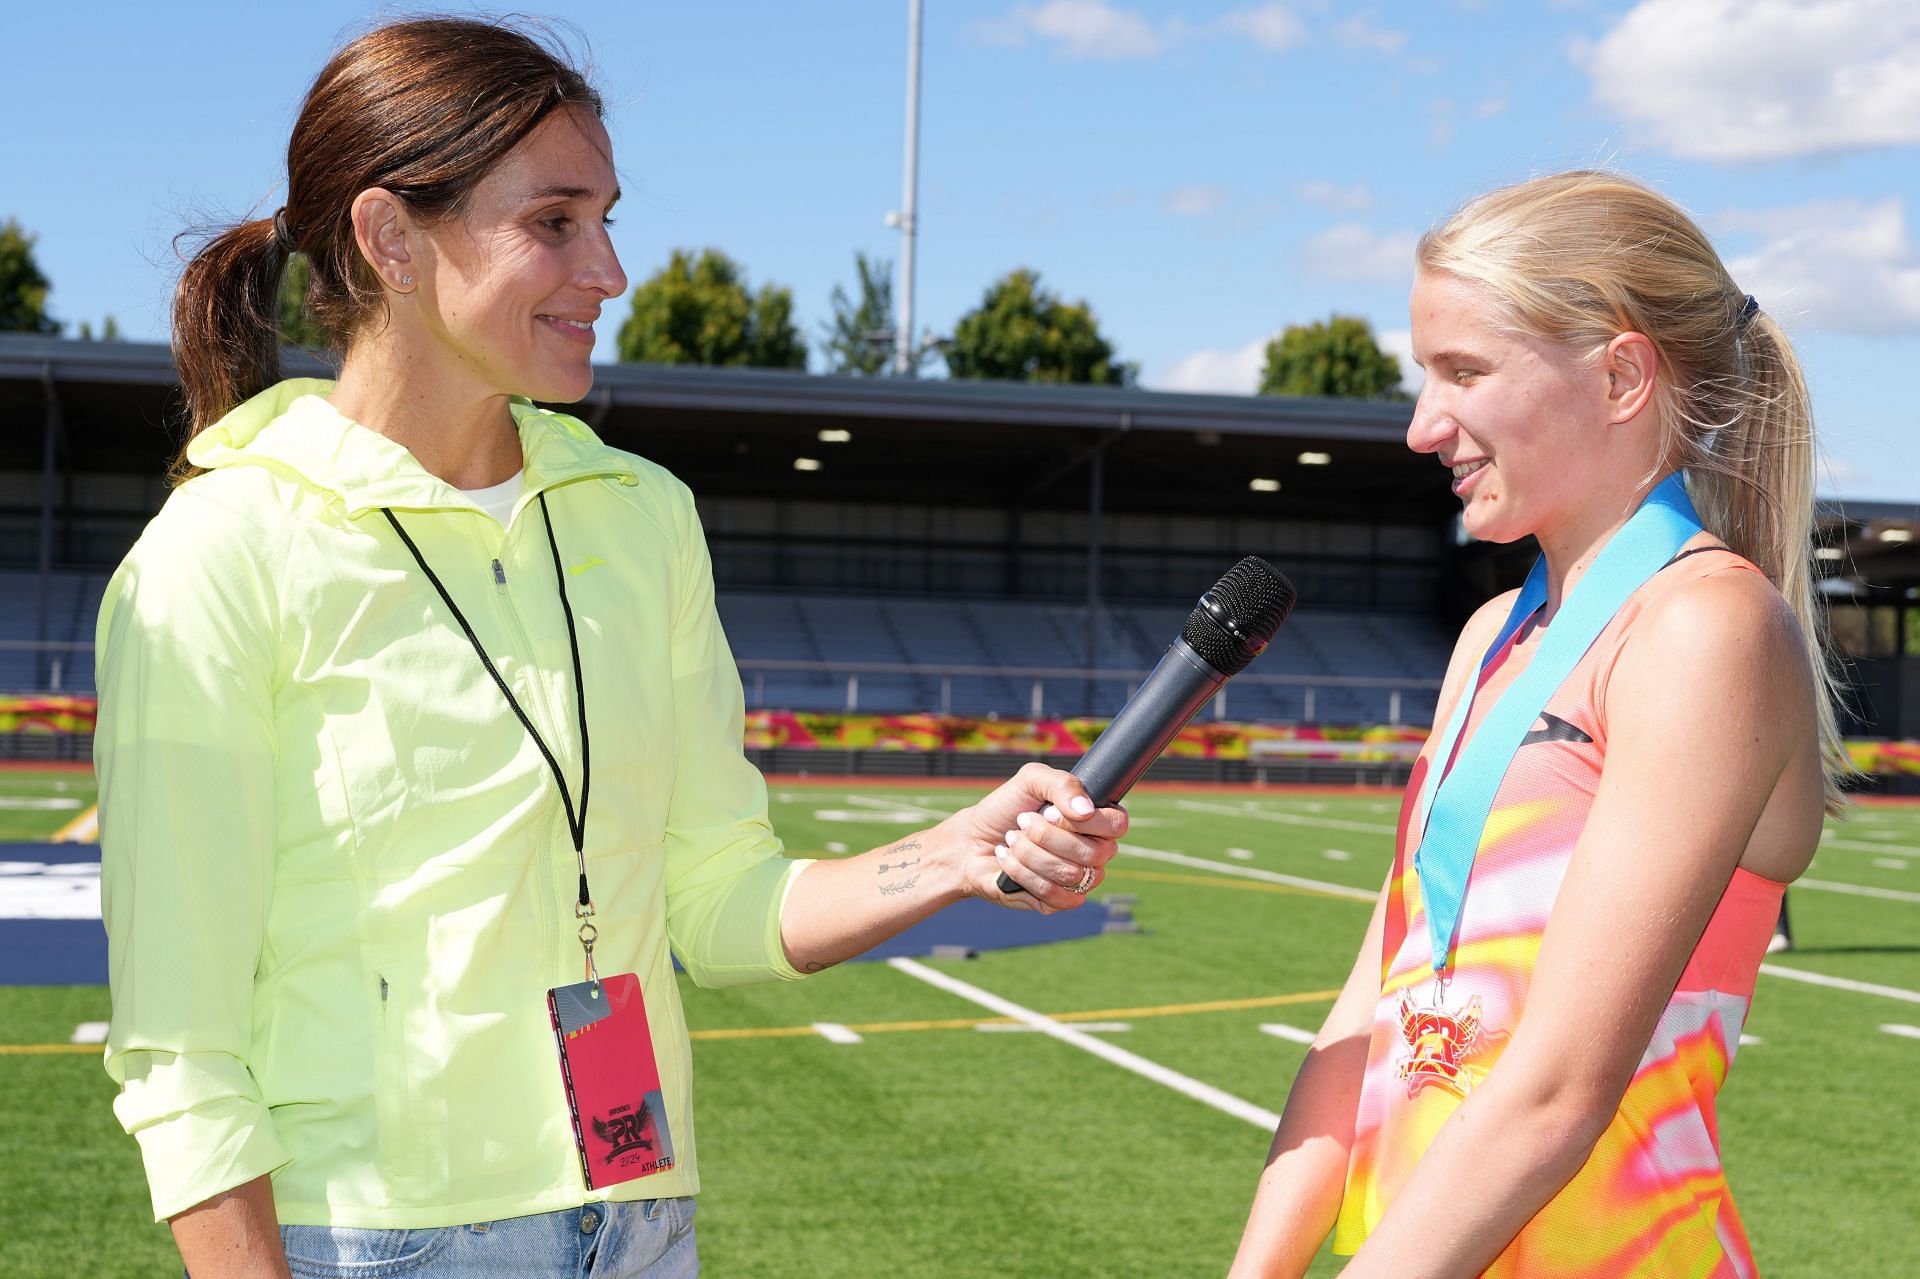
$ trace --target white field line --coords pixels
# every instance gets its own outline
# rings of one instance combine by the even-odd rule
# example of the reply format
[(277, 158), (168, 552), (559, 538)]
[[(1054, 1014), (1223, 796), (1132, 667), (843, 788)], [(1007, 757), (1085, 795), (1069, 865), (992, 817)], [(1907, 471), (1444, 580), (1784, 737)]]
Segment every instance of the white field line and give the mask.
[(831, 1043), (846, 1045), (859, 1044), (863, 1042), (863, 1037), (842, 1024), (821, 1022), (811, 1024), (812, 1029)]
[(952, 810), (941, 810), (893, 798), (880, 798), (847, 792), (847, 803), (871, 809), (884, 810), (890, 813), (910, 813), (929, 818), (940, 819), (951, 815)]
[[(1130, 1023), (1120, 1022), (1074, 1022), (1074, 1028), (1085, 1033), (1122, 1033), (1130, 1031)], [(974, 1027), (977, 1031), (1001, 1033), (1034, 1033), (1037, 1027), (1023, 1023), (996, 1023), (982, 1023)]]
[(1751, 1046), (1760, 1045), (1763, 1041), (1758, 1037), (1743, 1033), (1739, 1037), (1738, 1041), (1740, 1046)]
[(1264, 1023), (1259, 1028), (1262, 1032), (1293, 1043), (1311, 1046), (1315, 1042), (1316, 1036), (1314, 1032), (1283, 1023)]
[(1877, 868), (1902, 871), (1910, 868), (1910, 863), (1904, 860), (1896, 858), (1877, 857), (1873, 859), (1873, 863)]
[(1377, 897), (1376, 893), (1330, 882), (1289, 875), (1260, 868), (1209, 860), (1166, 850), (1148, 848), (1129, 843), (1121, 843), (1119, 853), (1180, 865), (1213, 871), (1226, 875), (1312, 890), (1352, 900), (1372, 903)]
[(1278, 1126), (1279, 1115), (1072, 1027), (905, 957), (885, 961), (895, 969), (1001, 1015), (1010, 1017), (1036, 1030), (1269, 1132)]
[(1887, 1034), (1920, 1040), (1920, 1027), (1902, 1024), (1883, 1024), (1878, 1028)]
[(1920, 856), (1920, 848), (1893, 844), (1871, 843), (1835, 838), (1823, 837), (1818, 847), (1885, 855), (1899, 855)]
[(1856, 981), (1763, 962), (1758, 971), (1762, 974), (1850, 992), (1872, 995), (1913, 1003), (1920, 1004), (1920, 991)]
[(76, 1044), (96, 1044), (105, 1042), (108, 1034), (109, 1024), (105, 1022), (84, 1022), (77, 1025), (70, 1038), (70, 1042)]
[(922, 819), (922, 809), (895, 807), (883, 810), (827, 809), (816, 810), (813, 814), (815, 820), (834, 823), (864, 823), (894, 825), (909, 825)]
[(1822, 880), (1801, 878), (1789, 886), (1794, 889), (1807, 888), (1844, 894), (1898, 901), (1920, 903), (1920, 892), (1870, 887)]
[(1338, 819), (1233, 807), (1196, 801), (1176, 800), (1176, 808), (1215, 815), (1245, 818), (1284, 824), (1390, 836), (1397, 834), (1397, 827), (1392, 825), (1354, 822)]

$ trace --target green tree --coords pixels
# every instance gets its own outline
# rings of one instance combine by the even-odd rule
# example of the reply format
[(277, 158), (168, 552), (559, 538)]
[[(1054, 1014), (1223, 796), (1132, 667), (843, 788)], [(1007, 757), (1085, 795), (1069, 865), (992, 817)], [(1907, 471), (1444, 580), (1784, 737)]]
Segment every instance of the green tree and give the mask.
[(1288, 327), (1280, 336), (1267, 344), (1259, 394), (1369, 399), (1405, 399), (1400, 387), (1401, 372), (1396, 357), (1380, 349), (1366, 320), (1335, 314), (1326, 321)]
[(631, 314), (619, 331), (618, 354), (621, 361), (803, 369), (806, 363), (807, 347), (794, 322), (791, 290), (767, 283), (755, 294), (748, 290), (742, 268), (720, 251), (706, 248), (696, 259), (689, 251), (674, 250), (668, 265), (634, 290)]
[(893, 319), (892, 263), (855, 252), (855, 262), (859, 285), (859, 302), (854, 303), (843, 288), (836, 285), (830, 298), (835, 318), (824, 327), (831, 372), (867, 376), (886, 376), (893, 371), (893, 349), (890, 337)]
[(950, 374), (957, 378), (990, 378), (1032, 382), (1129, 385), (1137, 375), (1137, 365), (1115, 360), (1113, 345), (1101, 335), (1087, 302), (1066, 303), (1041, 287), (1038, 273), (1021, 267), (989, 287), (979, 307), (962, 317), (945, 352)]
[(332, 336), (305, 304), (311, 277), (311, 263), (305, 254), (297, 252), (289, 256), (282, 275), (276, 301), (276, 323), (283, 342), (312, 350), (325, 350), (332, 346)]
[[(115, 316), (109, 315), (104, 318), (100, 338), (103, 341), (113, 342), (123, 340)], [(77, 338), (82, 341), (93, 341), (95, 337), (90, 322), (83, 320), (78, 323)]]
[(45, 303), (51, 285), (37, 265), (32, 250), (38, 238), (27, 233), (16, 220), (10, 217), (0, 227), (0, 331), (24, 332), (50, 335), (60, 333), (61, 325), (47, 314)]

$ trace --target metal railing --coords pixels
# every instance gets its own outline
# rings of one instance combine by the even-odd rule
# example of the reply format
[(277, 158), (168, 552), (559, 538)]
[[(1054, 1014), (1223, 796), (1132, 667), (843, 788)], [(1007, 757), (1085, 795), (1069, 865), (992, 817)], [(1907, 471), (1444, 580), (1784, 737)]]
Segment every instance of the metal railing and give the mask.
[[(939, 682), (938, 704), (918, 708), (953, 715), (955, 679), (996, 679), (1026, 686), (1026, 714), (1038, 720), (1063, 704), (1075, 707), (1075, 713), (1093, 713), (1090, 706), (1098, 704), (1106, 714), (1117, 710), (1151, 672), (1144, 669), (954, 665), (849, 661), (839, 662), (775, 659), (738, 659), (749, 707), (767, 707), (767, 675), (823, 675), (844, 688), (843, 711), (854, 713), (862, 708), (861, 676), (895, 676)], [(1245, 673), (1220, 690), (1202, 714), (1217, 721), (1230, 719), (1233, 692), (1252, 686), (1297, 689), (1302, 693), (1302, 721), (1316, 721), (1320, 696), (1333, 689), (1387, 690), (1387, 723), (1403, 725), (1408, 710), (1417, 707), (1420, 714), (1429, 713), (1442, 683), (1438, 680), (1379, 677), (1326, 677)], [(1078, 697), (1061, 690), (1062, 685), (1075, 685)], [(900, 709), (875, 705), (869, 697), (868, 709)], [(1049, 697), (1049, 684), (1056, 686), (1054, 696)], [(1016, 709), (1005, 705), (1001, 713)]]
[(20, 641), (0, 640), (0, 658), (9, 653), (24, 652), (41, 656), (42, 660), (35, 662), (36, 674), (25, 687), (8, 687), (19, 682), (9, 673), (0, 676), (0, 691), (51, 693), (82, 691), (68, 687), (72, 654), (93, 652), (95, 645), (90, 642), (66, 641)]
[[(1024, 706), (1009, 704), (971, 707), (974, 713), (1023, 713), (1035, 719), (1064, 714), (1102, 714), (1115, 712), (1151, 673), (1144, 669), (1010, 666), (770, 659), (738, 659), (749, 707), (767, 708), (766, 688), (768, 675), (821, 675), (844, 690), (835, 707), (851, 714), (863, 709), (862, 676), (906, 677), (938, 684), (938, 703), (910, 709), (955, 714), (955, 680), (988, 679), (1010, 683), (1023, 695)], [(1402, 725), (1409, 710), (1422, 715), (1428, 713), (1441, 685), (1438, 680), (1379, 677), (1331, 677), (1243, 673), (1213, 698), (1202, 715), (1217, 720), (1229, 720), (1235, 692), (1254, 686), (1299, 690), (1302, 722), (1316, 722), (1325, 695), (1335, 689), (1387, 690), (1387, 724)], [(0, 655), (23, 652), (45, 655), (36, 666), (41, 673), (21, 687), (7, 687), (21, 682), (11, 675), (0, 675), (0, 691), (54, 693), (84, 691), (70, 687), (71, 656), (93, 651), (91, 642), (0, 641)], [(865, 704), (868, 710), (905, 710), (867, 694)]]

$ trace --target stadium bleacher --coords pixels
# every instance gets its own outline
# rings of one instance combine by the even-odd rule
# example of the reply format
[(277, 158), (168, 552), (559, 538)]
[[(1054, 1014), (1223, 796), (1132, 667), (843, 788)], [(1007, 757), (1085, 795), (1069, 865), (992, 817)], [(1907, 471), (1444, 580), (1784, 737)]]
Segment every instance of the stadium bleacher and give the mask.
[(46, 642), (53, 647), (38, 653), (32, 648), (40, 639), (38, 617), (40, 574), (24, 570), (0, 570), (0, 598), (9, 604), (0, 610), (0, 691), (29, 691), (92, 692), (94, 679), (92, 644), (99, 605), (110, 574), (103, 572), (58, 571), (49, 575), (49, 603)]
[[(746, 681), (749, 706), (820, 711), (849, 709), (849, 676), (857, 678), (851, 699), (861, 711), (1016, 715), (1034, 712), (1034, 684), (1040, 684), (1040, 710), (1051, 716), (1111, 715), (1180, 630), (1187, 610), (1168, 606), (1106, 606), (1101, 610), (1097, 642), (1089, 653), (1085, 608), (1038, 603), (733, 592), (719, 595), (719, 612)], [(1432, 717), (1434, 673), (1445, 668), (1449, 641), (1434, 623), (1412, 616), (1333, 612), (1298, 612), (1271, 648), (1228, 692), (1227, 717), (1254, 721), (1391, 722), (1397, 700), (1400, 722), (1425, 723)], [(1091, 669), (1117, 673), (1096, 681), (1079, 673)], [(913, 670), (862, 670), (866, 665), (911, 666)]]
[[(861, 711), (891, 713), (942, 711), (963, 715), (1109, 716), (1124, 702), (1137, 675), (1152, 668), (1185, 619), (1184, 608), (1108, 605), (1101, 610), (1097, 640), (1089, 652), (1085, 607), (998, 600), (944, 600), (908, 597), (722, 592), (717, 603), (754, 709), (847, 710), (850, 674), (858, 678), (853, 694)], [(1422, 618), (1364, 613), (1298, 612), (1268, 652), (1229, 690), (1228, 717), (1250, 721), (1390, 722), (1395, 704), (1390, 684), (1353, 684), (1347, 680), (1406, 681), (1398, 700), (1400, 722), (1425, 723), (1432, 713), (1432, 673), (1444, 668), (1448, 642), (1435, 626)], [(30, 646), (39, 638), (34, 607), (0, 609), (0, 691), (92, 692), (94, 620), (109, 574), (63, 570), (50, 575), (49, 651), (38, 655)], [(40, 583), (36, 572), (0, 570), (0, 598), (37, 602)], [(1062, 673), (1090, 669), (1117, 673), (1100, 681)], [(859, 670), (876, 664), (913, 670)]]

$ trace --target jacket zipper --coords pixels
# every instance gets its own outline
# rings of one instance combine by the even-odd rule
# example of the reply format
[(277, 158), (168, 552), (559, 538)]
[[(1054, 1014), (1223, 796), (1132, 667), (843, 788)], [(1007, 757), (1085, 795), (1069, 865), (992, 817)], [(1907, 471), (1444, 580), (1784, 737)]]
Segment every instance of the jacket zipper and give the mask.
[[(509, 583), (501, 558), (493, 557), (490, 566), (502, 612), (506, 619), (512, 643), (529, 668), (536, 718), (546, 729), (550, 746), (565, 766), (565, 752), (553, 726), (558, 725), (548, 701), (544, 683), (533, 659), (533, 646), (513, 604)], [(555, 928), (556, 912), (561, 908), (549, 873), (536, 874), (542, 923), (542, 940), (548, 957), (557, 956), (560, 943), (559, 931)], [(566, 826), (563, 806), (557, 793), (553, 796), (549, 826), (550, 846), (557, 837), (553, 834), (556, 824), (564, 833)], [(571, 839), (569, 834), (561, 841), (571, 853)], [(550, 864), (542, 871), (551, 872)]]

